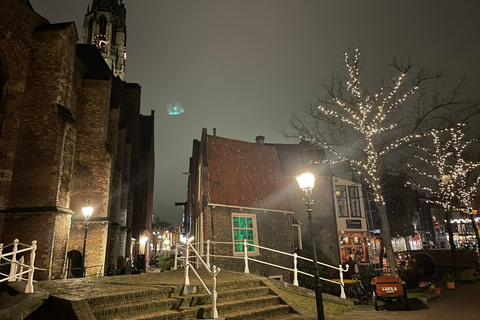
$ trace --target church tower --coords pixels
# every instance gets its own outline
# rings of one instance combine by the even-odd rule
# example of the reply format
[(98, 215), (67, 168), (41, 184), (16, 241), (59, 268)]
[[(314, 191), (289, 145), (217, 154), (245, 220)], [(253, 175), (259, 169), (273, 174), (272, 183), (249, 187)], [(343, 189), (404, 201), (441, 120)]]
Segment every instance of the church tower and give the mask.
[(83, 43), (96, 45), (114, 75), (119, 77), (125, 81), (126, 37), (126, 10), (122, 0), (93, 0), (92, 6), (87, 8), (87, 12), (84, 19), (83, 30)]

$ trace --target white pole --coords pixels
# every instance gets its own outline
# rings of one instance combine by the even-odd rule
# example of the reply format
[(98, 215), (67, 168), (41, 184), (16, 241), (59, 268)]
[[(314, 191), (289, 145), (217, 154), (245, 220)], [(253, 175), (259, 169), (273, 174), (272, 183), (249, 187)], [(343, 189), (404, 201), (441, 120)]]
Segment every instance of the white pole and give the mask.
[(211, 315), (212, 319), (217, 319), (218, 317), (217, 303), (217, 298), (216, 283), (217, 283), (216, 279), (216, 275), (220, 272), (220, 268), (216, 268), (215, 264), (213, 267), (212, 273), (213, 277), (213, 281), (212, 300), (212, 306)]
[(294, 278), (293, 285), (297, 286), (299, 285), (298, 282), (298, 277), (297, 260), (297, 255), (298, 254), (294, 253)]
[(244, 239), (244, 258), (245, 266), (244, 273), (249, 273), (248, 258), (248, 252), (247, 241), (248, 240)]
[(175, 255), (174, 266), (174, 270), (177, 270), (177, 266), (178, 252), (178, 245), (175, 249)]
[(188, 273), (189, 269), (188, 271), (190, 265), (189, 260), (189, 243), (186, 243), (186, 247), (185, 264), (185, 272), (184, 285), (190, 285), (189, 277)]
[(206, 262), (207, 268), (210, 269), (210, 241), (208, 238), (207, 243), (207, 247)]
[(18, 246), (19, 240), (17, 239), (15, 239), (13, 244), (12, 259), (11, 257), (10, 271), (9, 278), (8, 282), (12, 282), (16, 281), (17, 267), (17, 261), (16, 254), (18, 250)]
[[(339, 269), (341, 288), (341, 293), (340, 297), (343, 299), (346, 299), (345, 290), (344, 288), (343, 273), (344, 272), (342, 264), (339, 265)], [(348, 266), (347, 264), (347, 270), (344, 271), (348, 271), (349, 264)]]
[(30, 259), (30, 269), (28, 275), (28, 280), (27, 285), (25, 291), (25, 293), (34, 293), (33, 282), (34, 269), (34, 265), (36, 254), (37, 245), (37, 241), (33, 240), (35, 241), (32, 241)]

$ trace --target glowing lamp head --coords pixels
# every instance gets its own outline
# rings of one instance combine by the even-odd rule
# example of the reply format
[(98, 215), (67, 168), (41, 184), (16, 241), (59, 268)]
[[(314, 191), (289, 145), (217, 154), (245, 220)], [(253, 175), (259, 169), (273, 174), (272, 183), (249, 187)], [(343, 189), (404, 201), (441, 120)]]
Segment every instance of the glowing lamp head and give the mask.
[(300, 188), (303, 190), (312, 190), (314, 187), (315, 177), (313, 174), (309, 173), (304, 173), (296, 178)]
[(83, 207), (82, 210), (84, 216), (87, 221), (89, 220), (93, 213), (93, 207), (87, 206), (88, 207)]

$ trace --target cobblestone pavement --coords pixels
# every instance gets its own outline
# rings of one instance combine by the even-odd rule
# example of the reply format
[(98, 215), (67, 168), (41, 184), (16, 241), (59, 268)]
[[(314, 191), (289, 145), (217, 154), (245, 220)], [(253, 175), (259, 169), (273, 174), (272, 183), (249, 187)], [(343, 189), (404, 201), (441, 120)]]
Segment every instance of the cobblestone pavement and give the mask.
[(372, 320), (397, 320), (401, 319), (410, 320), (436, 320), (440, 319), (471, 320), (476, 320), (480, 319), (479, 296), (480, 298), (480, 281), (470, 284), (457, 284), (455, 290), (449, 290), (443, 285), (442, 292), (438, 298), (429, 302), (427, 307), (419, 301), (413, 301), (410, 298), (410, 311), (405, 311), (403, 302), (399, 302), (391, 305), (386, 304), (384, 310), (375, 311), (373, 306), (360, 306), (353, 311), (334, 317), (329, 317), (328, 320), (361, 320), (365, 319)]

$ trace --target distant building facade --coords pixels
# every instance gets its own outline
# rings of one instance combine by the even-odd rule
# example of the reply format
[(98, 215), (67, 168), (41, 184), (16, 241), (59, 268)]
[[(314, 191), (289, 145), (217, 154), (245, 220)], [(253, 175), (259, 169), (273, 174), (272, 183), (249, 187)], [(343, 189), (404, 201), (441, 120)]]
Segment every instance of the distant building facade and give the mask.
[[(125, 257), (134, 258), (140, 234), (150, 234), (151, 225), (154, 166), (153, 133), (154, 115), (140, 116), (140, 101), (141, 87), (137, 84), (127, 83), (113, 74), (107, 60), (95, 45), (77, 44), (78, 36), (74, 23), (51, 24), (35, 12), (28, 1), (2, 0), (0, 15), (0, 160), (0, 242), (7, 244), (18, 238), (23, 242), (38, 240), (36, 266), (48, 269), (35, 275), (42, 279), (56, 279), (75, 275), (81, 265), (85, 228), (82, 206), (92, 206), (94, 211), (90, 221), (86, 242), (85, 266), (87, 275), (117, 269)], [(124, 8), (115, 1), (110, 1), (113, 8)], [(98, 5), (106, 1), (93, 1), (92, 10)]]

